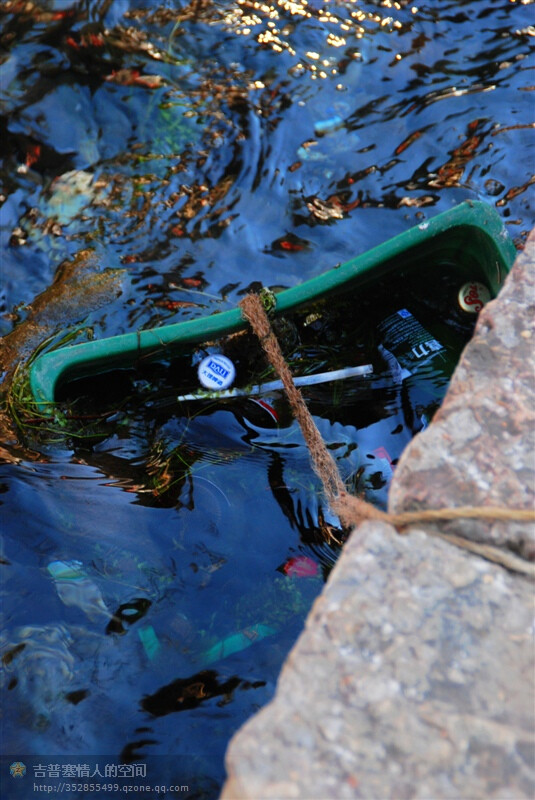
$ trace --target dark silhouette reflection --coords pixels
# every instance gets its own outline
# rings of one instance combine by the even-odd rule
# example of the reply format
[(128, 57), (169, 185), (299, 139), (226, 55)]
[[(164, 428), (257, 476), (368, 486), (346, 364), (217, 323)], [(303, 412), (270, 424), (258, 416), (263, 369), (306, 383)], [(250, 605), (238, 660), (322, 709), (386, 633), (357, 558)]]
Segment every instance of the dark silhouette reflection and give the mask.
[(159, 743), (158, 740), (152, 739), (137, 740), (139, 741), (130, 742), (122, 749), (120, 756), (120, 761), (123, 763), (131, 763), (139, 761), (141, 758), (145, 757), (145, 753), (139, 748), (143, 748), (149, 745), (154, 745)]
[(319, 505), (313, 513), (311, 508), (299, 496), (295, 500), (295, 495), (285, 482), (284, 475), (284, 465), (283, 461), (278, 453), (273, 453), (271, 462), (268, 468), (268, 480), (273, 495), (290, 524), (292, 528), (297, 529), (303, 543), (314, 545), (327, 542), (331, 545), (340, 545), (346, 537), (347, 533), (341, 527), (328, 523), (325, 519), (325, 513)]
[(77, 705), (88, 696), (90, 695), (90, 691), (87, 689), (81, 689), (65, 693), (65, 699), (74, 705)]
[[(78, 458), (81, 463), (96, 467), (108, 477), (107, 485), (138, 495), (133, 503), (145, 506), (167, 508), (193, 507), (193, 492), (188, 464), (184, 462), (182, 448), (178, 448), (168, 456), (162, 457), (161, 453), (153, 454), (142, 460), (130, 460), (105, 452), (90, 452)], [(179, 499), (186, 484), (190, 487), (183, 500)], [(200, 458), (200, 454), (195, 454), (193, 461)]]
[(141, 707), (151, 715), (159, 717), (175, 712), (189, 710), (195, 708), (207, 700), (217, 697), (222, 697), (217, 705), (224, 705), (231, 701), (234, 691), (239, 687), (243, 689), (258, 688), (265, 685), (265, 681), (248, 682), (234, 675), (220, 683), (217, 671), (213, 670), (203, 670), (187, 678), (180, 678), (163, 687), (153, 694), (144, 697), (141, 702)]
[(121, 604), (106, 627), (106, 633), (124, 634), (126, 630), (123, 623), (130, 624), (135, 623), (144, 616), (152, 605), (151, 601), (146, 598), (134, 598), (131, 602)]
[[(9, 169), (15, 172), (17, 165), (22, 163), (33, 168), (47, 178), (54, 177), (74, 168), (73, 154), (57, 152), (52, 146), (40, 141), (33, 136), (19, 133), (14, 134), (9, 129), (9, 117), (0, 114), (0, 140), (2, 144), (4, 166), (5, 172)], [(15, 185), (15, 179), (13, 179), (13, 185)]]

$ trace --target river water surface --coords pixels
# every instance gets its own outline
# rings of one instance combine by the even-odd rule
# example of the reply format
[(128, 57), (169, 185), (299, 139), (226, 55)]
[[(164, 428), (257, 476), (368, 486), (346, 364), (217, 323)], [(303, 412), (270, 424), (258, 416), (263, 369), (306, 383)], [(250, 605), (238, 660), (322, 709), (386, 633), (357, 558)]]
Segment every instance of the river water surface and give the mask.
[[(114, 270), (113, 291), (93, 303), (73, 305), (72, 317), (47, 320), (47, 334), (75, 332), (81, 342), (232, 308), (250, 287), (291, 287), (464, 200), (484, 200), (496, 208), (519, 249), (533, 225), (533, 9), (527, 0), (342, 1), (316, 2), (85, 0), (0, 0), (1, 261), (0, 334), (5, 336), (32, 315), (31, 301), (50, 287), (59, 265), (89, 247), (98, 271)], [(18, 451), (7, 442), (1, 471), (2, 589), (3, 797), (32, 797), (28, 782), (9, 776), (9, 764), (22, 761), (32, 782), (74, 781), (71, 797), (93, 797), (91, 783), (127, 784), (134, 765), (146, 765), (146, 783), (188, 786), (159, 796), (216, 798), (224, 778), (224, 751), (232, 733), (272, 697), (279, 671), (338, 554), (343, 532), (317, 498), (318, 482), (293, 426), (276, 429), (270, 411), (248, 401), (198, 414), (142, 401), (165, 377), (166, 363), (127, 386), (108, 378), (94, 382), (95, 408), (104, 400), (117, 408), (96, 430), (72, 432), (38, 422), (24, 426)], [(357, 475), (346, 420), (333, 420), (326, 410), (322, 431), (353, 478)], [(387, 480), (363, 487), (378, 504), (384, 503)], [(365, 427), (382, 422), (383, 410), (367, 407)], [(93, 796), (115, 796), (112, 788)]]

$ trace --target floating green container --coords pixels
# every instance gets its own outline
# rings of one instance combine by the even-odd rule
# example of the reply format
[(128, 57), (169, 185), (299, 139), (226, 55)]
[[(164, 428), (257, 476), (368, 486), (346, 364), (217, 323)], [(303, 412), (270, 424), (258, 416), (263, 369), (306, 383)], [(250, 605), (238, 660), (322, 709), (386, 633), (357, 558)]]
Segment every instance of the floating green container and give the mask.
[[(422, 293), (433, 291), (436, 269), (452, 263), (459, 274), (469, 281), (480, 281), (488, 287), (491, 297), (495, 296), (514, 261), (516, 251), (498, 213), (484, 203), (467, 201), (420, 224), (347, 262), (301, 284), (278, 293), (275, 315), (287, 314), (306, 305), (334, 295), (355, 292), (355, 313), (358, 313), (358, 291), (391, 274), (416, 270), (422, 278)], [(44, 413), (56, 402), (58, 388), (74, 380), (118, 369), (134, 367), (137, 362), (179, 356), (195, 345), (222, 337), (247, 327), (238, 307), (228, 311), (201, 318), (58, 349), (39, 356), (31, 365), (30, 384), (35, 399)]]

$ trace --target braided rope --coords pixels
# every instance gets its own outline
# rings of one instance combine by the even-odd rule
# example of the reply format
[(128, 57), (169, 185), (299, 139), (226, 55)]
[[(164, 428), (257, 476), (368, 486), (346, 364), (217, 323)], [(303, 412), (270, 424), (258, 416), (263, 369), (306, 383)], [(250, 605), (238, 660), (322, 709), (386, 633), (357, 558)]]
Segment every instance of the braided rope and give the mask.
[(248, 294), (239, 304), (245, 317), (259, 340), (270, 362), (283, 384), (292, 410), (300, 426), (312, 458), (314, 469), (322, 481), (326, 494), (330, 502), (346, 490), (335, 462), (328, 450), (307, 408), (303, 397), (299, 389), (295, 386), (290, 369), (283, 355), (266, 313), (258, 296), (254, 294)]

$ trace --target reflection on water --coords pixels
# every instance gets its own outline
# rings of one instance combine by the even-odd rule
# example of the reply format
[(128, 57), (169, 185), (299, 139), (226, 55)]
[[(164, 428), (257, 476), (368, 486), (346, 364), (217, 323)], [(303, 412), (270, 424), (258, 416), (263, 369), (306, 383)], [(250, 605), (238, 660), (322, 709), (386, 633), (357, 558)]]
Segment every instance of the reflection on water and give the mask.
[[(96, 338), (233, 307), (250, 285), (292, 286), (463, 200), (485, 199), (496, 207), (519, 245), (534, 222), (529, 202), (531, 137), (530, 50), (532, 19), (524, 3), (437, 0), (433, 5), (382, 0), (260, 3), (254, 0), (148, 3), (129, 0), (0, 1), (2, 163), (0, 169), (2, 272), (0, 333), (33, 316), (32, 300), (49, 286), (61, 262), (92, 246), (97, 270), (121, 268), (121, 292), (104, 305), (81, 304), (49, 321), (46, 335), (67, 327)], [(172, 754), (189, 757), (180, 782), (197, 783), (197, 797), (215, 797), (223, 777), (223, 752), (231, 732), (272, 696), (279, 669), (337, 556), (344, 534), (317, 496), (318, 483), (296, 428), (287, 421), (278, 429), (252, 405), (221, 406), (188, 416), (130, 402), (122, 387), (99, 382), (98, 394), (117, 397), (117, 410), (83, 440), (31, 443), (42, 459), (2, 466), (3, 596), (2, 680), (5, 740), (15, 753), (87, 755), (101, 753), (126, 761)], [(354, 448), (353, 422), (326, 405), (316, 417), (349, 483), (383, 505), (391, 472), (403, 447), (418, 426), (396, 394), (388, 415), (380, 412), (389, 402), (373, 395), (358, 403), (360, 448)]]
[(103, 266), (127, 265), (129, 278), (121, 298), (105, 316), (93, 319), (97, 335), (199, 314), (233, 303), (253, 280), (269, 285), (292, 285), (362, 251), (422, 217), (470, 197), (491, 199), (521, 239), (529, 227), (526, 160), (519, 155), (529, 146), (529, 16), (522, 4), (498, 3), (489, 15), (477, 2), (463, 4), (463, 12), (455, 15), (449, 2), (424, 10), (401, 3), (260, 4), (174, 3), (174, 7), (148, 10), (136, 3), (89, 3), (69, 3), (69, 11), (21, 11), (22, 4), (3, 2), (3, 138), (5, 149), (2, 186), (7, 275), (22, 268), (27, 279), (8, 282), (5, 309), (10, 311), (46, 287), (58, 262), (85, 245), (97, 246)]

